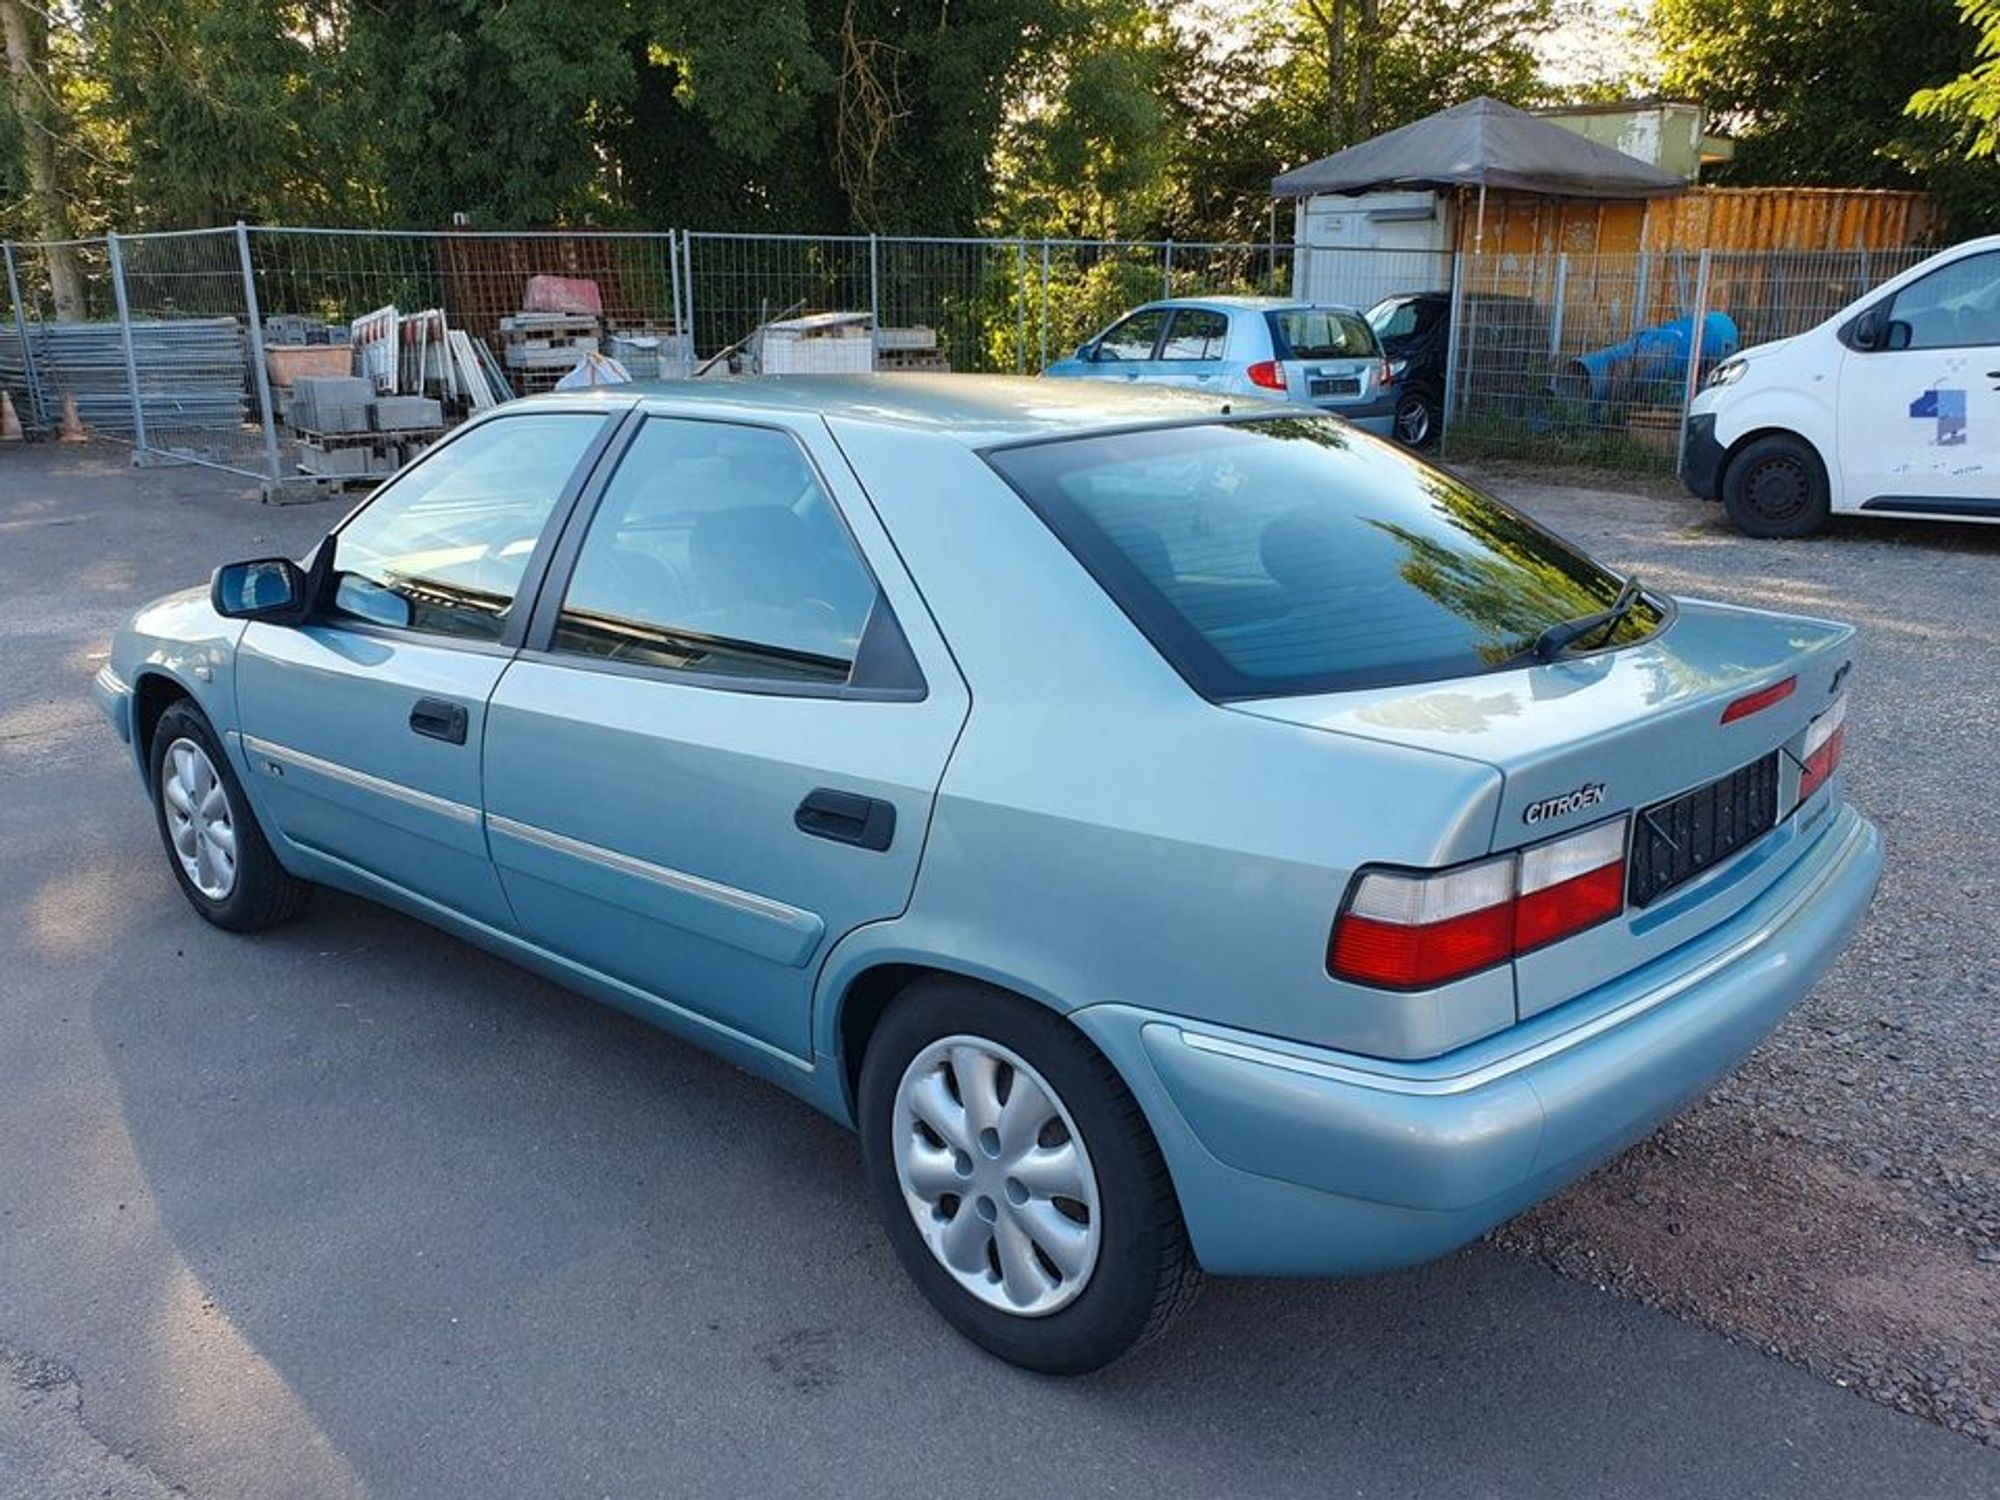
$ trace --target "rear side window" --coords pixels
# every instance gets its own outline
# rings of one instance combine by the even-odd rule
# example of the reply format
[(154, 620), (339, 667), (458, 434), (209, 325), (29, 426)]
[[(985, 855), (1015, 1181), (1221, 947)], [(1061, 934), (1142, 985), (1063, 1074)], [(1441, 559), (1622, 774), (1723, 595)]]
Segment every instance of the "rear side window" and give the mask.
[(1163, 360), (1221, 360), (1228, 333), (1228, 318), (1221, 313), (1206, 309), (1185, 308), (1175, 311), (1161, 355)]
[[(1454, 479), (1328, 419), (1285, 418), (1095, 436), (998, 450), (987, 457), (1194, 688), (1211, 699), (1290, 695), (1436, 680), (1491, 671), (1513, 662), (1550, 625), (1605, 609), (1618, 596), (1620, 580), (1526, 518)], [(1660, 627), (1664, 614), (1644, 600), (1607, 635), (1581, 642), (1585, 649), (1636, 642)]]
[(1267, 313), (1279, 358), (1315, 360), (1372, 357), (1379, 352), (1375, 337), (1366, 320), (1356, 313), (1342, 309), (1311, 308)]

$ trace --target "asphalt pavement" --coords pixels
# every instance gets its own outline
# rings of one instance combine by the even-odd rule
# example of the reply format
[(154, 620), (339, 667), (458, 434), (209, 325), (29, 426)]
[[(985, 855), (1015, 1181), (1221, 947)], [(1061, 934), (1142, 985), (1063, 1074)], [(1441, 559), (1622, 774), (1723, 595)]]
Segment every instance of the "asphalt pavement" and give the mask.
[(1054, 1381), (1009, 1369), (955, 1338), (907, 1284), (873, 1216), (851, 1138), (794, 1101), (699, 1052), (401, 917), (323, 892), (302, 922), (250, 939), (199, 923), (174, 888), (128, 760), (90, 704), (87, 681), (120, 614), (230, 557), (303, 549), (340, 507), (260, 508), (251, 493), (196, 470), (130, 471), (119, 449), (0, 451), (0, 1345), (0, 1496), (388, 1497), (875, 1496), (1008, 1491), (1053, 1496), (1968, 1496), (2000, 1493), (2000, 1452), (1872, 1404), (1762, 1353), (1493, 1249), (1476, 1248), (1417, 1272), (1344, 1283), (1217, 1282), (1169, 1338), (1093, 1378)]

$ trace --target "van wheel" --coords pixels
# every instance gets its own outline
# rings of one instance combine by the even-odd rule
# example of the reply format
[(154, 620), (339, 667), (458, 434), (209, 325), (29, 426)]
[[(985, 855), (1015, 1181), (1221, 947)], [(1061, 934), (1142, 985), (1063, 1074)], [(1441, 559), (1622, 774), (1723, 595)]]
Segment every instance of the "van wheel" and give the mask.
[(1817, 452), (1800, 438), (1787, 434), (1774, 434), (1754, 440), (1731, 459), (1723, 479), (1723, 501), (1730, 520), (1744, 534), (1759, 538), (1787, 539), (1807, 536), (1823, 528), (1830, 511), (1827, 477)]
[(1077, 1374), (1100, 1368), (1161, 1331), (1190, 1303), (1201, 1280), (1165, 1164), (1139, 1107), (1111, 1065), (1064, 1019), (1026, 1000), (971, 981), (937, 978), (913, 984), (886, 1012), (867, 1048), (859, 1086), (860, 1128), (867, 1173), (897, 1256), (931, 1302), (960, 1333), (1004, 1360), (1043, 1373)]

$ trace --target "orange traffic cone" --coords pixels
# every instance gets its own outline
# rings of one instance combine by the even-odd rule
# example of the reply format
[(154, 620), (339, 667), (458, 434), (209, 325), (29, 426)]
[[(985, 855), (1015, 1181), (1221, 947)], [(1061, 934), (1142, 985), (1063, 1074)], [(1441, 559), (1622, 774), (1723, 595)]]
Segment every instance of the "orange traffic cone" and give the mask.
[(79, 419), (74, 394), (64, 393), (60, 423), (58, 429), (58, 441), (65, 443), (80, 443), (88, 441), (88, 433)]
[(11, 398), (11, 394), (5, 391), (0, 391), (0, 443), (17, 443), (26, 440), (23, 428)]

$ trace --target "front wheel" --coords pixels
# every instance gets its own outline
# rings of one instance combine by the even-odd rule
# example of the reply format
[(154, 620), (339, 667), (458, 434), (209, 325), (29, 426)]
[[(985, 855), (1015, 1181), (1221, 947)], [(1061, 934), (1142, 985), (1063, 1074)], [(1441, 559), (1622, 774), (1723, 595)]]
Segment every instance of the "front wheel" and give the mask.
[(171, 704), (160, 717), (149, 747), (157, 824), (174, 875), (188, 901), (206, 920), (230, 931), (257, 931), (287, 920), (301, 908), (311, 887), (283, 870), (259, 828), (238, 779), (205, 716), (189, 701)]
[(1815, 533), (1825, 524), (1831, 509), (1827, 476), (1816, 450), (1800, 438), (1779, 432), (1756, 439), (1730, 459), (1721, 484), (1725, 510), (1733, 524), (1748, 536), (1766, 539), (1795, 539)]
[(1108, 1062), (1062, 1018), (1023, 999), (968, 981), (937, 979), (913, 985), (884, 1015), (868, 1048), (860, 1081), (860, 1123), (866, 1170), (893, 1245), (907, 1271), (946, 1319), (970, 1340), (1011, 1363), (1045, 1373), (1075, 1374), (1097, 1369), (1162, 1331), (1191, 1301), (1200, 1279), (1165, 1164), (1138, 1106)]

